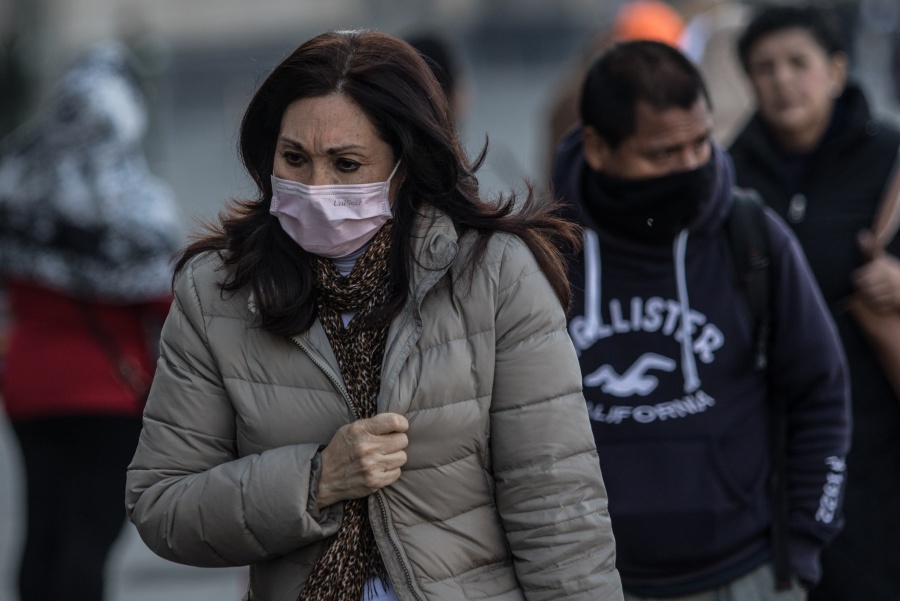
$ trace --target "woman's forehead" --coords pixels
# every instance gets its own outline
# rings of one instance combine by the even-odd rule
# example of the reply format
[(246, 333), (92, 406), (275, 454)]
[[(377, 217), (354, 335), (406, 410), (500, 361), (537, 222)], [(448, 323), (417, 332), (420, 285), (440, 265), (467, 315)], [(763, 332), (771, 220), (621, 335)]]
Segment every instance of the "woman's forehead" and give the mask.
[(359, 146), (370, 146), (379, 141), (376, 130), (371, 121), (358, 105), (343, 94), (330, 94), (332, 95), (298, 99), (291, 103), (285, 110), (282, 120), (279, 137), (289, 139), (301, 145), (308, 151), (327, 152), (332, 149), (350, 145)]

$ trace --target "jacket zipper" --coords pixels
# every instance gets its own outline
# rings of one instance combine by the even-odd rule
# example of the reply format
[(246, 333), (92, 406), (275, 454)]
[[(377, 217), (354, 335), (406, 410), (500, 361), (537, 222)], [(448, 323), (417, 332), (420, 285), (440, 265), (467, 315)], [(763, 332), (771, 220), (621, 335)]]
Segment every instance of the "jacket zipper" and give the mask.
[(385, 503), (380, 491), (376, 491), (375, 495), (381, 512), (382, 518), (385, 528), (386, 535), (395, 553), (400, 559), (400, 564), (403, 570), (407, 585), (412, 596), (419, 601), (424, 601), (416, 591), (412, 577), (403, 559), (399, 546), (395, 541), (389, 530), (388, 523), (389, 525)]
[(309, 357), (333, 383), (339, 391), (344, 399), (355, 421), (359, 420), (359, 416), (352, 402), (346, 389), (340, 381), (335, 377), (330, 369), (325, 365), (296, 338), (298, 337), (292, 337), (292, 339), (297, 346), (303, 350)]
[[(400, 560), (400, 564), (403, 570), (407, 585), (414, 598), (420, 601), (424, 601), (417, 593), (414, 586), (412, 577), (405, 563), (402, 558), (403, 557), (399, 547), (389, 532), (389, 523), (385, 504), (380, 491), (376, 491), (375, 495), (379, 506), (386, 535), (395, 553)], [(335, 385), (342, 395), (350, 410), (354, 420), (358, 420), (359, 416), (345, 388), (336, 377), (332, 375), (331, 370), (316, 358), (296, 337), (291, 337), (294, 342), (323, 372)]]

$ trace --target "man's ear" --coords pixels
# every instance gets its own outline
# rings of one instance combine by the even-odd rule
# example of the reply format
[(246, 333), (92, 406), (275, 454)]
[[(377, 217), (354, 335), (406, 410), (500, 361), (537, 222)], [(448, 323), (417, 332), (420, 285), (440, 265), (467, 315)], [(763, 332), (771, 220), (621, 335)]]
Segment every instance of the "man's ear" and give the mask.
[(608, 158), (610, 149), (605, 140), (601, 137), (593, 126), (585, 125), (583, 129), (583, 134), (582, 143), (585, 160), (589, 167), (594, 171), (602, 171)]
[(849, 68), (849, 60), (846, 54), (839, 52), (834, 54), (830, 57), (831, 97), (836, 99), (842, 95), (847, 80)]

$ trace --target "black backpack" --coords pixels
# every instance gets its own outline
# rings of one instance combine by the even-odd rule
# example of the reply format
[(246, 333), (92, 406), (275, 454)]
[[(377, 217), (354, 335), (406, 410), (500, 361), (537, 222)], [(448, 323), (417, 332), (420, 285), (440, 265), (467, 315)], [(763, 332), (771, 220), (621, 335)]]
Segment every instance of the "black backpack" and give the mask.
[[(768, 354), (771, 335), (770, 279), (771, 243), (762, 200), (755, 191), (735, 188), (733, 192), (733, 204), (725, 225), (725, 236), (732, 268), (747, 311), (754, 337), (754, 369), (768, 372)], [(770, 471), (769, 491), (772, 515), (771, 541), (777, 591), (791, 588), (787, 525), (788, 511), (788, 496), (786, 474), (787, 446), (787, 418), (786, 409), (769, 376), (768, 383), (770, 414)]]

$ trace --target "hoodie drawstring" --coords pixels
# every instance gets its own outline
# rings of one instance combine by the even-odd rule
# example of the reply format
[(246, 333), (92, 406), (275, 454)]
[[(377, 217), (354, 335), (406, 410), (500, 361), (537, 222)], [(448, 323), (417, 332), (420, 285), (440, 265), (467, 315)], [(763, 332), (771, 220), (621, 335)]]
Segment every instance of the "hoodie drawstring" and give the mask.
[(685, 228), (679, 233), (674, 242), (674, 254), (678, 296), (681, 312), (681, 351), (682, 359), (681, 363), (684, 380), (684, 393), (691, 393), (697, 390), (701, 383), (697, 372), (697, 368), (693, 351), (693, 342), (691, 337), (690, 308), (687, 288), (685, 260), (688, 232)]
[(598, 330), (601, 320), (600, 315), (601, 291), (600, 287), (602, 263), (601, 262), (599, 237), (595, 232), (589, 229), (584, 229), (585, 269), (586, 278), (585, 285), (585, 312), (587, 319), (588, 331), (594, 332)]

